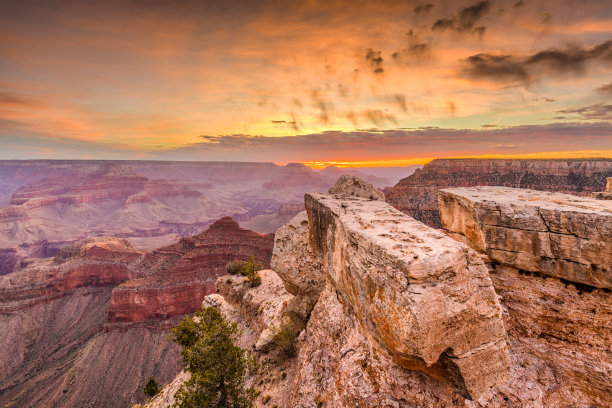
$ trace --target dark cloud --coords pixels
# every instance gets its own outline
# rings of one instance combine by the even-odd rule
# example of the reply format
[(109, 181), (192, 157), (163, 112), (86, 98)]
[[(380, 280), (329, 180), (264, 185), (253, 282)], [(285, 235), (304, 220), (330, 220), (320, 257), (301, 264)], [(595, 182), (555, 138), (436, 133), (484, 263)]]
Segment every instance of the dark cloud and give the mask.
[(416, 6), (414, 9), (414, 13), (418, 15), (419, 14), (426, 14), (430, 12), (433, 9), (434, 5), (430, 3), (426, 4), (424, 4)]
[(332, 103), (318, 90), (316, 89), (311, 92), (311, 98), (315, 107), (319, 112), (318, 118), (320, 123), (327, 126), (330, 122), (330, 112), (333, 108)]
[(496, 55), (485, 53), (477, 54), (469, 57), (463, 61), (463, 74), (475, 80), (483, 79), (504, 82), (513, 82), (526, 83), (544, 76), (564, 74), (576, 75), (584, 72), (589, 62), (602, 62), (607, 63), (612, 62), (612, 39), (602, 43), (589, 48), (575, 45), (569, 46), (564, 49), (550, 49), (539, 52), (530, 56), (522, 57), (510, 55)]
[(44, 105), (42, 101), (22, 96), (12, 93), (0, 91), (0, 106), (5, 105), (11, 105), (28, 106), (32, 107)]
[(392, 102), (398, 106), (403, 112), (407, 112), (407, 108), (406, 99), (404, 95), (400, 94), (396, 94), (392, 96)]
[(428, 128), (418, 129), (367, 130), (347, 132), (333, 131), (294, 136), (272, 137), (246, 135), (202, 136), (202, 142), (183, 148), (151, 153), (149, 157), (170, 160), (174, 159), (276, 161), (314, 161), (337, 160), (339, 156), (355, 158), (353, 160), (370, 160), (417, 157), (442, 157), (452, 155), (462, 155), (490, 153), (492, 149), (510, 149), (509, 143), (518, 147), (512, 150), (517, 153), (546, 152), (564, 150), (584, 150), (586, 138), (590, 149), (609, 149), (612, 138), (612, 124), (607, 122), (596, 123), (558, 123), (546, 125), (531, 125), (491, 128), (481, 130)]
[(409, 30), (406, 35), (407, 44), (405, 48), (392, 54), (392, 58), (397, 61), (401, 61), (405, 57), (410, 58), (419, 56), (422, 56), (430, 51), (430, 44), (426, 42), (421, 41), (419, 37), (413, 30)]
[(490, 79), (505, 82), (527, 82), (529, 78), (527, 71), (521, 62), (511, 55), (493, 55), (483, 53), (468, 57), (464, 62), (463, 73), (473, 79)]
[(497, 127), (498, 126), (494, 124), (484, 124), (480, 126), (483, 128), (488, 128), (486, 129), (493, 128)]
[(524, 6), (525, 2), (522, 0), (517, 1), (513, 6), (516, 10), (517, 9), (521, 7)]
[(612, 94), (612, 82), (605, 84), (597, 88), (596, 91), (603, 94)]
[(587, 106), (574, 108), (569, 108), (556, 111), (564, 114), (571, 114), (578, 115), (578, 117), (582, 119), (593, 120), (612, 120), (612, 104), (597, 103), (599, 104), (595, 104)]
[(383, 62), (383, 59), (381, 55), (381, 50), (367, 49), (366, 52), (365, 58), (372, 70), (376, 74), (381, 74), (385, 72), (382, 66)]
[(395, 115), (385, 112), (379, 109), (372, 110), (366, 110), (363, 114), (366, 119), (378, 127), (382, 127), (389, 123), (397, 125), (397, 121)]
[(464, 8), (460, 10), (452, 16), (447, 17), (436, 20), (432, 26), (432, 30), (439, 31), (451, 30), (463, 33), (470, 33), (482, 36), (487, 28), (482, 26), (475, 27), (476, 23), (489, 11), (491, 5), (491, 1), (485, 0), (487, 1), (481, 1), (469, 7)]

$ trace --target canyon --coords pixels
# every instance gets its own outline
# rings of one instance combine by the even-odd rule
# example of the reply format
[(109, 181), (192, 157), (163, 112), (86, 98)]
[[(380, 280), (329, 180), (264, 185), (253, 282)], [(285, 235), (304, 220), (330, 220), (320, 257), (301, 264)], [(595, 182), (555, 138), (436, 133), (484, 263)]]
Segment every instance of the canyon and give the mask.
[[(326, 189), (343, 172), (351, 172), (374, 182), (380, 187), (393, 185), (395, 181), (413, 171), (415, 167), (365, 170), (373, 174), (368, 174), (356, 169), (339, 169), (332, 167), (317, 171), (293, 162), (283, 166), (268, 163), (125, 161), (110, 161), (16, 160), (12, 161), (0, 161), (0, 275), (17, 271), (37, 259), (54, 256), (58, 249), (80, 239), (103, 236), (126, 238), (138, 249), (150, 250), (176, 241), (181, 237), (198, 234), (220, 217), (229, 216), (250, 229), (265, 233), (273, 232), (299, 211), (304, 192)], [(377, 171), (385, 177), (373, 175)]]
[[(251, 289), (244, 277), (224, 275), (216, 281), (217, 292), (205, 297), (202, 307), (215, 307), (242, 329), (236, 343), (254, 352), (262, 368), (248, 383), (259, 391), (254, 406), (305, 407), (606, 407), (612, 402), (612, 298), (610, 294), (612, 201), (565, 194), (504, 187), (445, 188), (439, 191), (439, 214), (444, 230), (430, 228), (386, 204), (369, 183), (354, 179), (344, 187), (331, 189), (327, 194), (310, 193), (305, 196), (305, 210), (277, 231), (270, 270), (261, 271), (262, 286)], [(145, 406), (166, 407), (173, 403), (172, 395), (188, 374), (182, 373)], [(279, 335), (288, 332), (295, 333), (291, 353)]]
[(53, 258), (40, 259), (20, 270), (0, 277), (0, 328), (3, 332), (0, 356), (0, 368), (4, 374), (0, 382), (0, 406), (127, 406), (143, 398), (142, 389), (146, 380), (151, 376), (168, 383), (180, 370), (179, 350), (168, 338), (169, 329), (177, 324), (181, 316), (198, 310), (205, 296), (213, 292), (215, 279), (224, 274), (227, 262), (236, 259), (247, 260), (252, 256), (263, 265), (269, 265), (274, 237), (242, 229), (231, 217), (223, 217), (210, 225), (206, 231), (150, 252), (135, 249), (126, 238), (98, 237), (84, 239), (60, 249)]
[(438, 213), (437, 196), (439, 190), (448, 187), (499, 186), (522, 188), (564, 193), (582, 196), (587, 196), (591, 193), (600, 191), (606, 186), (606, 177), (612, 177), (612, 159), (468, 159), (435, 159), (391, 188), (386, 190), (387, 201), (401, 211), (428, 225), (438, 228), (443, 227)]
[[(536, 160), (438, 159), (410, 175), (414, 168), (370, 172), (332, 168), (316, 171), (299, 164), (244, 163), (57, 161), (0, 161), (0, 261), (0, 325), (4, 333), (0, 363), (0, 404), (7, 406), (124, 406), (144, 401), (143, 384), (151, 376), (168, 387), (150, 406), (166, 406), (186, 374), (181, 372), (179, 349), (168, 340), (168, 330), (203, 305), (217, 307), (242, 329), (239, 345), (254, 351), (264, 370), (251, 382), (277, 406), (387, 406), (510, 407), (529, 406), (605, 406), (610, 400), (610, 364), (612, 305), (610, 301), (610, 212), (606, 177), (612, 176), (612, 160)], [(226, 263), (234, 259), (247, 260), (251, 255), (267, 269), (261, 272), (262, 286), (252, 289), (242, 276), (224, 276)], [(291, 352), (279, 345), (279, 332), (286, 330), (296, 337)], [(392, 188), (391, 176), (397, 171), (409, 176)], [(346, 172), (326, 195), (310, 191), (324, 191)]]

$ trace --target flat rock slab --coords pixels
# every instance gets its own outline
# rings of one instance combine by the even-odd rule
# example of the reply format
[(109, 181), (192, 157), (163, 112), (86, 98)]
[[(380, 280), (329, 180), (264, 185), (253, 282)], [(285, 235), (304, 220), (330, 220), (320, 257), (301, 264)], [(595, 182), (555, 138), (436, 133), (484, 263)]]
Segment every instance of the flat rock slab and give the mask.
[(458, 392), (467, 398), (476, 398), (488, 388), (505, 382), (509, 372), (508, 356), (500, 305), (485, 266), (475, 251), (402, 213), (383, 201), (335, 195), (312, 193), (304, 197), (309, 220), (309, 241), (315, 256), (321, 259), (322, 267), (342, 302), (353, 311), (368, 339), (391, 355), (398, 364), (406, 368), (422, 370), (437, 378), (447, 381)]
[(439, 192), (439, 208), (443, 226), (449, 231), (465, 236), (476, 249), (485, 253), (496, 262), (531, 272), (538, 272), (575, 282), (599, 288), (612, 288), (612, 201), (601, 200), (564, 194), (503, 187), (446, 188)]

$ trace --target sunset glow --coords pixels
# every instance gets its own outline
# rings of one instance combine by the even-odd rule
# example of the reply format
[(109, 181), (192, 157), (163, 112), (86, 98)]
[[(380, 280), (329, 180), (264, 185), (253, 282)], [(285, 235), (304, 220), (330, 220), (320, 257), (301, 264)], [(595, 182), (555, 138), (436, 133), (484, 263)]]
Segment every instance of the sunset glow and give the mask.
[[(2, 2), (0, 17), (0, 158), (110, 158), (196, 160), (297, 161), (355, 166), (420, 164), (436, 157), (553, 155), (557, 152), (592, 150), (597, 158), (612, 149), (612, 9), (607, 1), (551, 1), (375, 1), (233, 2), (182, 1), (163, 3), (106, 1), (92, 2), (66, 1)], [(396, 132), (396, 138), (388, 145), (388, 132)], [(430, 139), (414, 138), (425, 131)], [(332, 141), (320, 141), (331, 132)]]

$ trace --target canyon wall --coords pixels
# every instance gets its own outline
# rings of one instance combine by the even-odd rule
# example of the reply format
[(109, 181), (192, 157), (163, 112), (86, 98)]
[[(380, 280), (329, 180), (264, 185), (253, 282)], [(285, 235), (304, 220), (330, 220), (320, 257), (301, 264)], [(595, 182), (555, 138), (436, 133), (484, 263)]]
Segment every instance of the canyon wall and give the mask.
[[(264, 369), (248, 382), (261, 392), (254, 406), (307, 407), (604, 407), (612, 403), (612, 297), (607, 283), (610, 275), (610, 244), (608, 223), (612, 220), (612, 203), (608, 201), (500, 187), (466, 189), (450, 189), (440, 192), (440, 212), (444, 225), (450, 230), (446, 234), (421, 224), (368, 194), (306, 194), (306, 209), (277, 232), (271, 270), (261, 273), (272, 296), (264, 297), (246, 286), (244, 278), (225, 276), (217, 279), (218, 294), (208, 295), (202, 305), (216, 307), (243, 329), (238, 341), (242, 347), (253, 349)], [(295, 333), (294, 352), (284, 354), (286, 343), (271, 341), (271, 348), (256, 347), (282, 328)], [(168, 406), (182, 375), (170, 388), (147, 404), (151, 407)], [(590, 267), (592, 274), (584, 276), (582, 264)]]
[(108, 316), (109, 323), (130, 322), (154, 319), (165, 319), (169, 317), (190, 313), (199, 308), (205, 296), (213, 292), (216, 279), (225, 273), (225, 266), (231, 259), (247, 260), (252, 256), (263, 265), (268, 266), (272, 254), (273, 238), (271, 234), (265, 235), (242, 229), (231, 217), (224, 217), (214, 223), (204, 232), (195, 236), (181, 239), (179, 243), (155, 251), (145, 259), (139, 269), (146, 270), (149, 276), (131, 280), (116, 287), (113, 291)]
[(592, 192), (602, 191), (606, 184), (606, 177), (612, 177), (612, 159), (569, 159), (547, 160), (535, 159), (531, 160), (501, 159), (436, 159), (427, 164), (421, 169), (416, 170), (414, 174), (402, 180), (387, 193), (387, 201), (401, 211), (428, 225), (440, 228), (442, 226), (438, 212), (437, 196), (438, 190), (448, 187), (500, 186), (566, 193), (585, 196)]

